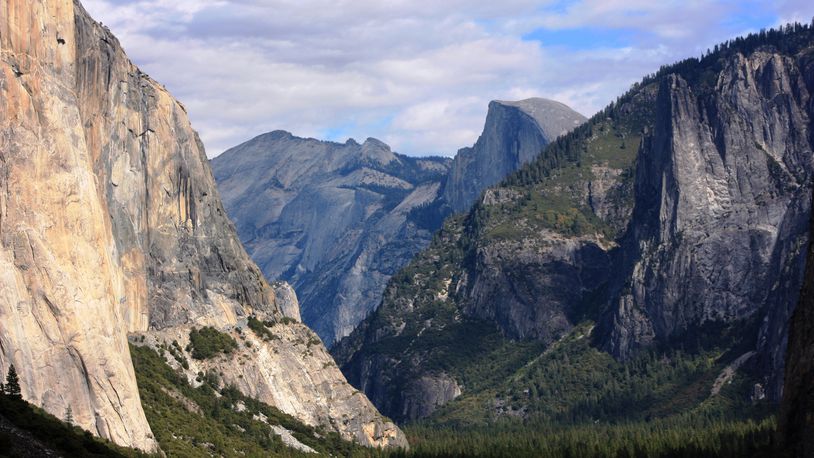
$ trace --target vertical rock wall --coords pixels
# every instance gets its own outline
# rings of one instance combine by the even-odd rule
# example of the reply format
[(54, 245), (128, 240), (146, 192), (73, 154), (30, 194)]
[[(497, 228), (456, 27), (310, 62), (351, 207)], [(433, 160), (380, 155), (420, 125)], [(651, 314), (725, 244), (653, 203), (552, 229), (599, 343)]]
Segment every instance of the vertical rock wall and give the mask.
[[(117, 443), (150, 450), (156, 447), (141, 406), (127, 343), (128, 332), (147, 333), (153, 342), (167, 335), (187, 336), (192, 326), (210, 325), (231, 333), (251, 314), (273, 321), (283, 318), (275, 302), (275, 292), (247, 256), (223, 210), (203, 148), (181, 104), (129, 61), (113, 35), (89, 17), (77, 0), (0, 0), (0, 251), (0, 371), (13, 363), (19, 370), (25, 398), (61, 418), (69, 406), (77, 424)], [(331, 360), (317, 339), (312, 351), (271, 343), (245, 355), (252, 382), (240, 388), (312, 425), (321, 425), (366, 445), (405, 445), (402, 431), (381, 417), (365, 397), (357, 395), (337, 370), (325, 366)], [(282, 326), (295, 342), (310, 342), (311, 331), (296, 323)], [(216, 361), (228, 380), (237, 379), (226, 360)]]

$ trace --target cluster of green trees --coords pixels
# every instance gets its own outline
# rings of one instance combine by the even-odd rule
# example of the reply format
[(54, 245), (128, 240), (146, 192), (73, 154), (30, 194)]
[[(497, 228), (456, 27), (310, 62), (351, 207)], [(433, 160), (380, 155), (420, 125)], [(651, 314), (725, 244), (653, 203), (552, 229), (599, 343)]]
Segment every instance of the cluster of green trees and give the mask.
[(494, 425), (484, 428), (457, 429), (423, 425), (407, 427), (406, 432), (412, 447), (409, 451), (394, 451), (382, 455), (401, 458), (416, 457), (440, 457), (555, 458), (669, 458), (722, 457), (732, 458), (751, 457), (780, 457), (774, 441), (775, 422), (772, 418), (761, 421), (741, 421), (702, 423), (691, 423), (641, 422), (618, 424), (588, 424), (568, 427), (540, 424), (516, 424)]
[(0, 393), (12, 399), (22, 400), (20, 383), (15, 366), (11, 363), (5, 379), (5, 383), (0, 382)]
[[(420, 457), (631, 457), (783, 457), (774, 442), (775, 421), (771, 417), (761, 420), (732, 420), (692, 414), (645, 421), (588, 422), (566, 425), (559, 422), (535, 421), (501, 421), (481, 426), (454, 427), (428, 423), (406, 426), (405, 431), (411, 444), (411, 450), (380, 450), (361, 447), (342, 440), (334, 433), (316, 430), (273, 408), (243, 395), (233, 387), (219, 388), (208, 381), (194, 389), (154, 351), (145, 347), (131, 347), (141, 396), (150, 424), (164, 452), (172, 457), (227, 456), (312, 456), (287, 447), (269, 429), (269, 424), (279, 424), (292, 432), (297, 439), (326, 456), (397, 458)], [(141, 457), (147, 455), (135, 450), (122, 448), (97, 438), (26, 403), (20, 396), (20, 382), (15, 370), (9, 370), (0, 397), (0, 415), (19, 428), (32, 434), (47, 446), (67, 456), (86, 457)], [(0, 430), (0, 457), (29, 452), (16, 436)], [(650, 362), (640, 361), (627, 370), (646, 372)]]
[(265, 341), (270, 341), (280, 339), (269, 329), (276, 323), (270, 322), (265, 322), (261, 321), (252, 315), (248, 319), (247, 326), (260, 338)]
[(810, 24), (790, 23), (776, 28), (762, 29), (758, 32), (735, 38), (716, 45), (699, 58), (689, 58), (670, 65), (664, 65), (655, 74), (647, 75), (639, 85), (645, 85), (657, 80), (669, 74), (677, 74), (689, 81), (706, 86), (715, 82), (707, 77), (711, 74), (721, 70), (724, 60), (738, 53), (747, 55), (763, 47), (770, 47), (784, 54), (795, 54), (809, 47), (814, 39), (814, 18)]
[(190, 331), (190, 344), (186, 351), (191, 351), (192, 357), (199, 360), (209, 359), (221, 353), (229, 354), (238, 348), (237, 342), (229, 335), (219, 331), (212, 327), (208, 326), (200, 329), (194, 328)]

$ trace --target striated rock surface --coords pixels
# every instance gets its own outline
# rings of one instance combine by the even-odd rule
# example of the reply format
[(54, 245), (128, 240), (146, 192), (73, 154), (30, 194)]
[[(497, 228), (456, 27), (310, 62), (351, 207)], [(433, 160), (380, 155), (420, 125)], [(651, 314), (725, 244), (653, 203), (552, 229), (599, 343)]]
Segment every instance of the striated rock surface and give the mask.
[(350, 333), (360, 321), (379, 305), (387, 281), (419, 251), (427, 246), (433, 233), (449, 213), (465, 210), (483, 190), (538, 155), (546, 144), (585, 121), (583, 117), (559, 102), (536, 98), (515, 102), (494, 102), (490, 104), (483, 133), (474, 147), (460, 150), (454, 160), (433, 157), (415, 158), (393, 153), (386, 144), (370, 138), (362, 144), (350, 139), (344, 144), (299, 138), (281, 130), (265, 134), (229, 150), (212, 161), (212, 166), (228, 212), (249, 252), (268, 278), (287, 281), (294, 286), (302, 303), (302, 317), (329, 345)]
[(405, 418), (424, 418), (428, 417), (439, 407), (453, 400), (462, 394), (461, 389), (455, 379), (444, 373), (432, 375), (425, 375), (410, 383), (406, 388), (404, 395), (405, 400), (401, 414)]
[(489, 104), (484, 130), (474, 146), (461, 149), (456, 155), (444, 186), (443, 195), (445, 203), (455, 212), (465, 211), (475, 202), (483, 190), (497, 183), (509, 174), (537, 157), (545, 146), (560, 136), (572, 130), (585, 122), (586, 118), (560, 102), (541, 98), (531, 98), (519, 101), (494, 101)]
[(301, 318), (299, 302), (295, 291), (288, 283), (282, 282), (275, 282), (273, 285), (275, 293), (275, 302), (283, 316), (302, 322)]
[(543, 230), (536, 239), (524, 237), (518, 240), (491, 241), (475, 249), (474, 263), (462, 273), (456, 287), (462, 311), (469, 316), (496, 323), (505, 335), (515, 339), (538, 339), (550, 343), (568, 332), (588, 305), (607, 284), (610, 274), (611, 262), (604, 239), (588, 235), (564, 239), (551, 231)]
[[(29, 1), (3, 0), (0, 4), (0, 139), (2, 190), (0, 201), (0, 273), (0, 369), (4, 373), (12, 362), (19, 371), (24, 398), (61, 417), (70, 405), (77, 424), (119, 443), (152, 450), (156, 445), (142, 411), (126, 340), (130, 325), (124, 317), (131, 311), (126, 294), (132, 290), (121, 264), (104, 195), (105, 187), (93, 171), (102, 148), (90, 146), (83, 117), (80, 74), (85, 53), (76, 45), (85, 31), (80, 30), (84, 12), (71, 1)], [(130, 297), (135, 306), (138, 297)]]
[[(270, 287), (245, 252), (224, 211), (200, 141), (190, 125), (184, 107), (128, 60), (113, 34), (92, 20), (78, 2), (66, 0), (1, 0), (0, 5), (0, 185), (0, 272), (0, 371), (14, 363), (20, 373), (24, 398), (61, 417), (69, 406), (78, 425), (118, 443), (152, 451), (156, 446), (140, 404), (127, 343), (127, 333), (154, 335), (186, 333), (193, 324), (230, 329), (250, 315), (277, 322), (285, 315), (296, 318), (296, 300), (292, 294)], [(272, 342), (264, 347), (274, 358), (251, 352), (245, 373), (253, 382), (240, 388), (309, 423), (324, 425), (351, 439), (370, 445), (405, 445), (404, 436), (363, 397), (356, 395), (338, 371), (324, 367), (330, 360), (318, 339), (308, 355)], [(312, 334), (300, 324), (278, 325), (294, 338), (307, 341)], [(298, 390), (277, 388), (279, 371), (287, 374)]]

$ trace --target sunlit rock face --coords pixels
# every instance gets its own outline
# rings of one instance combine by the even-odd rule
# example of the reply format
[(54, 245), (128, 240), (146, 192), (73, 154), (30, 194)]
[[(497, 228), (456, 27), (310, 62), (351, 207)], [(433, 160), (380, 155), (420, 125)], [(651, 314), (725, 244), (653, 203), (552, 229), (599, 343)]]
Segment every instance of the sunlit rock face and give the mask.
[[(141, 407), (127, 343), (128, 332), (157, 337), (187, 333), (191, 326), (209, 325), (232, 332), (237, 324), (252, 314), (273, 322), (297, 314), (296, 296), (270, 287), (242, 247), (224, 210), (200, 140), (190, 125), (185, 108), (160, 85), (132, 65), (110, 31), (93, 21), (76, 0), (0, 0), (0, 242), (0, 370), (14, 364), (19, 372), (25, 398), (61, 418), (70, 406), (76, 424), (120, 444), (151, 450), (157, 447)], [(355, 393), (338, 371), (325, 366), (331, 361), (318, 341), (313, 350), (305, 354), (288, 346), (264, 349), (275, 358), (263, 358), (260, 351), (247, 353), (252, 383), (240, 388), (310, 424), (320, 424), (367, 445), (404, 445), (404, 434), (380, 416), (366, 398)], [(281, 325), (297, 340), (307, 340), (313, 335), (304, 325)], [(297, 391), (278, 389), (279, 372), (284, 370)]]

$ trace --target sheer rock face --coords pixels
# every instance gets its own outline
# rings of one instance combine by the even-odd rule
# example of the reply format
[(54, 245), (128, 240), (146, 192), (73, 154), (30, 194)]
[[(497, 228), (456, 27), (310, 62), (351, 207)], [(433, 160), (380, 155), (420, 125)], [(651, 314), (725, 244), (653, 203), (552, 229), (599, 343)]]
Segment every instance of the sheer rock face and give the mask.
[(586, 118), (562, 103), (541, 98), (532, 98), (519, 101), (494, 101), (489, 104), (489, 108), (483, 132), (474, 146), (459, 150), (454, 160), (443, 190), (444, 199), (454, 212), (466, 211), (477, 199), (482, 191), (488, 187), (496, 184), (506, 176), (539, 155), (543, 148), (559, 136), (568, 132), (585, 122)]
[(490, 104), (483, 133), (474, 147), (461, 149), (454, 160), (438, 158), (413, 158), (393, 153), (386, 144), (370, 138), (361, 145), (351, 139), (343, 144), (295, 137), (286, 132), (277, 131), (265, 134), (229, 150), (211, 162), (226, 207), (251, 255), (269, 279), (287, 280), (295, 287), (302, 302), (302, 318), (329, 344), (347, 335), (380, 303), (387, 281), (417, 253), (428, 245), (433, 233), (450, 212), (466, 210), (485, 189), (539, 154), (547, 143), (582, 123), (585, 118), (564, 105), (548, 100), (536, 98), (515, 102), (494, 102)]
[[(282, 317), (272, 289), (244, 251), (224, 211), (200, 141), (190, 125), (185, 110), (164, 88), (139, 71), (127, 58), (111, 32), (91, 20), (79, 3), (68, 0), (0, 0), (0, 205), (0, 369), (5, 371), (12, 362), (18, 369), (25, 398), (61, 418), (70, 405), (76, 424), (118, 443), (150, 450), (156, 447), (140, 404), (127, 342), (127, 332), (155, 334), (187, 331), (192, 324), (229, 329), (252, 313), (272, 321)], [(366, 399), (355, 396), (338, 371), (324, 371), (325, 357), (294, 354), (290, 348), (280, 348), (271, 361), (249, 354), (254, 385), (241, 388), (312, 424), (323, 424), (363, 443), (379, 445), (404, 444), (402, 432), (381, 418)], [(327, 383), (304, 383), (298, 392), (275, 392), (277, 379), (269, 375), (283, 366), (290, 373)], [(311, 331), (295, 323), (286, 331), (305, 340)], [(357, 420), (355, 424), (339, 426), (343, 413)]]
[(375, 139), (367, 139), (362, 145), (350, 139), (344, 144), (299, 138), (282, 131), (275, 131), (258, 137), (226, 152), (212, 161), (212, 166), (227, 208), (247, 249), (269, 279), (284, 280), (293, 284), (302, 303), (302, 319), (328, 343), (349, 333), (379, 303), (386, 281), (431, 239), (431, 231), (411, 218), (411, 211), (434, 201), (437, 197), (441, 179), (448, 169), (449, 160), (441, 158), (416, 159), (393, 153), (387, 145)]
[(607, 283), (611, 267), (609, 255), (603, 240), (588, 236), (564, 240), (550, 231), (546, 235), (552, 237), (541, 244), (540, 239), (530, 239), (492, 243), (478, 248), (475, 265), (465, 271), (461, 281), (457, 286), (463, 310), (467, 315), (496, 323), (505, 335), (514, 339), (536, 339), (550, 343), (565, 335), (576, 323), (574, 318), (585, 303), (597, 295)]
[(453, 400), (462, 394), (461, 388), (455, 379), (444, 373), (425, 375), (407, 385), (403, 397), (403, 405), (401, 413), (402, 418), (416, 419), (429, 417), (437, 408)]
[(83, 55), (76, 45), (78, 37), (72, 1), (3, 0), (0, 4), (0, 104), (0, 138), (2, 189), (0, 196), (0, 235), (3, 244), (0, 253), (0, 368), (4, 373), (12, 363), (18, 368), (24, 397), (61, 418), (70, 405), (76, 423), (116, 442), (151, 449), (156, 447), (140, 404), (126, 338), (129, 325), (123, 316), (127, 305), (121, 302), (130, 290), (110, 226), (104, 190), (93, 170), (95, 156), (86, 136), (79, 95), (78, 68)]
[[(623, 254), (625, 264), (614, 306), (606, 323), (607, 335), (606, 348), (622, 360), (655, 339), (679, 336), (706, 322), (731, 322), (760, 314), (765, 315), (758, 343), (768, 374), (781, 374), (788, 317), (796, 302), (802, 275), (811, 205), (812, 151), (812, 53), (792, 57), (760, 50), (747, 56), (738, 54), (727, 60), (710, 92), (701, 98), (697, 89), (675, 74), (664, 79), (660, 88), (654, 134), (644, 142), (639, 155), (636, 184), (636, 204)], [(782, 380), (769, 375), (774, 398), (778, 398)]]
[(795, 457), (806, 457), (814, 455), (814, 382), (814, 311), (814, 245), (810, 244), (808, 249), (807, 266), (799, 303), (794, 311), (789, 326), (785, 373), (785, 382), (779, 420), (780, 438), (783, 446)]
[(288, 283), (282, 282), (275, 282), (273, 285), (275, 292), (275, 298), (276, 304), (284, 316), (295, 320), (301, 323), (301, 316), (299, 302), (295, 291)]

